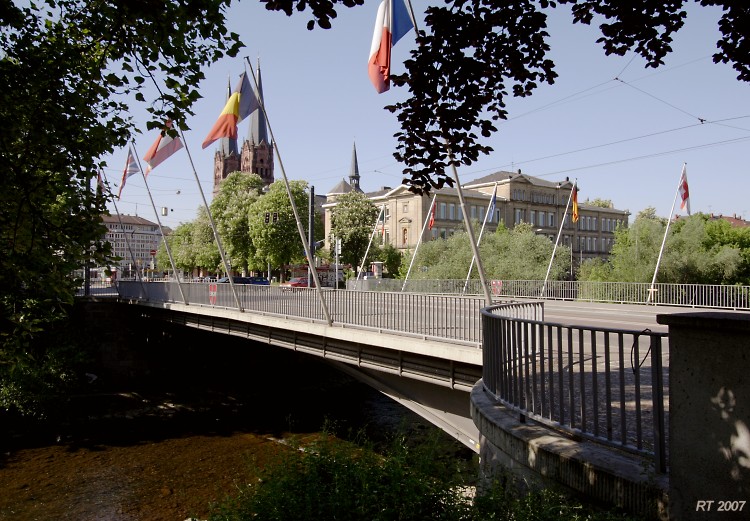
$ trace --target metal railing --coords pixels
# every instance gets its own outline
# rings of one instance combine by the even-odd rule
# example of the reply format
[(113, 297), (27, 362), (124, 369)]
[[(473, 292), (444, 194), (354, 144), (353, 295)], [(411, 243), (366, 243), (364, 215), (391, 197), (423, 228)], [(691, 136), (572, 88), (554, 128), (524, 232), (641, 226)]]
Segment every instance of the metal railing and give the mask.
[[(547, 281), (546, 287), (543, 280), (494, 280), (489, 282), (492, 294), (498, 297), (570, 300), (617, 303), (665, 305), (723, 309), (750, 310), (750, 286), (730, 285), (678, 284), (657, 283), (654, 287), (653, 297), (649, 300), (651, 285), (647, 283), (579, 281)], [(479, 280), (472, 280), (466, 285), (465, 281), (456, 279), (444, 280), (417, 279), (406, 282), (406, 290), (415, 293), (482, 295), (483, 291)], [(375, 291), (400, 292), (405, 282), (399, 279), (369, 279), (357, 281), (356, 288), (352, 280), (348, 282), (348, 289)]]
[(668, 383), (668, 349), (662, 349), (667, 333), (573, 326), (546, 322), (528, 317), (543, 316), (543, 302), (522, 304), (502, 304), (483, 309), (483, 386), (500, 402), (521, 414), (553, 428), (632, 452), (653, 456), (657, 472), (666, 472), (666, 416), (668, 409), (665, 387)]
[[(449, 340), (479, 347), (481, 342), (481, 310), (486, 303), (484, 299), (474, 296), (416, 294), (412, 293), (357, 292), (323, 289), (323, 295), (332, 318), (335, 324), (387, 331), (394, 331), (404, 334), (437, 340)], [(235, 285), (243, 311), (273, 315), (297, 320), (325, 322), (321, 304), (316, 290), (308, 288), (287, 288), (247, 284)], [(229, 284), (183, 283), (182, 287), (189, 305), (237, 309), (236, 303)], [(142, 285), (138, 282), (122, 281), (117, 283), (119, 293), (122, 298), (142, 300), (153, 302), (183, 302), (176, 282), (152, 282)]]

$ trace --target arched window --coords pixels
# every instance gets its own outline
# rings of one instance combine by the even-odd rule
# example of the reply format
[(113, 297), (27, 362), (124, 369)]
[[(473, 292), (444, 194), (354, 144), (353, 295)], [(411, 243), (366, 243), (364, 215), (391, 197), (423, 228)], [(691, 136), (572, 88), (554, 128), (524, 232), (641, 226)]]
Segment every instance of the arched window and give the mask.
[(402, 246), (407, 246), (408, 242), (408, 230), (407, 228), (403, 228), (402, 231)]

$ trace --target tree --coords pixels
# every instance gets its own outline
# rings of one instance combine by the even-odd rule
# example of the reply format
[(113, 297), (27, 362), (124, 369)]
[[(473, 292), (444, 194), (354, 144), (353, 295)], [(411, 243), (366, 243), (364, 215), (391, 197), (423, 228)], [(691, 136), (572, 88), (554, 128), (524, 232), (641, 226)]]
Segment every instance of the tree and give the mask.
[[(535, 234), (530, 224), (522, 223), (510, 230), (500, 225), (495, 233), (486, 235), (480, 246), (480, 251), (486, 276), (491, 279), (520, 280), (544, 280), (554, 247), (554, 245), (547, 237)], [(467, 233), (459, 232), (452, 235), (447, 239), (431, 241), (422, 244), (418, 252), (414, 268), (410, 277), (418, 279), (465, 279), (473, 256)], [(551, 281), (566, 278), (570, 265), (570, 250), (566, 247), (558, 247), (550, 274)], [(479, 277), (475, 266), (470, 277), (474, 279)]]
[[(497, 131), (497, 121), (507, 119), (506, 102), (507, 96), (523, 97), (531, 95), (541, 83), (553, 84), (557, 76), (554, 63), (549, 57), (547, 13), (559, 5), (572, 5), (573, 23), (598, 23), (603, 36), (598, 40), (606, 54), (624, 55), (631, 51), (645, 58), (647, 67), (659, 67), (670, 50), (674, 34), (682, 28), (686, 15), (682, 1), (644, 0), (517, 0), (447, 0), (439, 5), (426, 7), (424, 27), (419, 27), (416, 48), (405, 63), (406, 73), (392, 76), (393, 84), (409, 88), (410, 97), (387, 108), (396, 114), (401, 124), (395, 157), (406, 165), (405, 174), (413, 191), (419, 193), (454, 183), (444, 170), (452, 164), (471, 165), (482, 154), (489, 154), (493, 149), (480, 141)], [(741, 81), (750, 81), (750, 53), (747, 48), (746, 29), (750, 24), (750, 13), (742, 0), (700, 0), (701, 6), (720, 6), (724, 12), (718, 23), (722, 36), (718, 42), (713, 57), (715, 62), (732, 63)], [(268, 10), (280, 10), (291, 16), (294, 9), (302, 11), (310, 7), (313, 18), (307, 25), (312, 30), (315, 21), (323, 28), (330, 27), (337, 3), (349, 7), (363, 4), (363, 0), (262, 0)]]
[(2, 2), (0, 13), (0, 119), (3, 130), (0, 145), (0, 279), (0, 407), (41, 413), (42, 400), (75, 380), (76, 350), (65, 350), (66, 343), (50, 336), (65, 320), (80, 280), (72, 274), (87, 263), (104, 266), (112, 252), (101, 240), (105, 232), (99, 217), (106, 209), (104, 196), (97, 195), (91, 186), (101, 166), (99, 158), (126, 144), (134, 130), (123, 96), (132, 95), (144, 102), (147, 82), (158, 76), (165, 78), (158, 92), (159, 102), (148, 106), (156, 127), (169, 117), (182, 127), (196, 98), (202, 67), (225, 54), (235, 55), (240, 46), (237, 36), (225, 30), (224, 10), (229, 0), (157, 1), (120, 2), (81, 0), (41, 0), (37, 2)]
[[(750, 280), (750, 230), (732, 227), (727, 221), (721, 220), (712, 221), (706, 214), (697, 214), (690, 217), (677, 219), (670, 227), (656, 281), (666, 283), (713, 284), (747, 284)], [(587, 261), (581, 268), (579, 279), (585, 280), (650, 283), (653, 278), (657, 260), (665, 232), (666, 220), (656, 216), (652, 208), (648, 208), (639, 214), (631, 227), (618, 229), (615, 234), (615, 241), (608, 261)]]
[(378, 248), (376, 259), (383, 262), (384, 270), (392, 277), (396, 276), (399, 272), (403, 261), (403, 256), (392, 244), (384, 244)]
[(233, 269), (241, 270), (246, 272), (255, 262), (255, 248), (250, 233), (249, 219), (250, 209), (262, 194), (264, 183), (259, 175), (240, 172), (231, 172), (219, 186), (219, 191), (211, 203), (211, 211), (225, 251), (231, 261)]
[[(175, 228), (166, 238), (176, 266), (178, 270), (182, 270), (190, 272), (196, 267), (195, 256), (195, 252), (193, 248), (193, 222), (188, 223), (182, 223)], [(171, 270), (171, 264), (163, 240), (159, 245), (156, 258), (158, 265), (164, 268), (169, 267)]]
[[(362, 261), (373, 233), (375, 222), (378, 217), (379, 211), (371, 201), (361, 192), (353, 191), (336, 197), (336, 204), (331, 213), (331, 234), (329, 238), (332, 243), (337, 239), (341, 239), (341, 253), (339, 257), (341, 262), (354, 266), (356, 271)], [(371, 248), (372, 255), (366, 260), (375, 260), (375, 248)]]
[[(254, 261), (257, 266), (264, 267), (268, 264), (275, 267), (282, 267), (293, 262), (301, 262), (305, 260), (304, 247), (301, 240), (287, 191), (284, 182), (277, 181), (269, 186), (269, 190), (258, 199), (248, 210), (249, 232), (255, 247)], [(303, 181), (290, 181), (290, 186), (303, 228), (307, 231), (308, 221), (308, 212), (304, 211), (308, 207), (307, 183)], [(281, 278), (283, 282), (283, 269)]]

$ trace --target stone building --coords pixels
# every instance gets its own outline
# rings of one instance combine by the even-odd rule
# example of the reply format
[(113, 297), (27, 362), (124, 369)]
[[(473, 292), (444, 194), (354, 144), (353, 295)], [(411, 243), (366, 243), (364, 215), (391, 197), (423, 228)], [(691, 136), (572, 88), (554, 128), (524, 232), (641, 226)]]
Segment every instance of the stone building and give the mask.
[[(618, 226), (627, 226), (629, 211), (592, 205), (581, 202), (579, 186), (579, 219), (576, 224), (571, 221), (572, 208), (566, 208), (574, 184), (568, 179), (552, 182), (524, 174), (500, 171), (463, 184), (464, 206), (471, 220), (483, 223), (494, 191), (497, 186), (496, 202), (487, 223), (486, 233), (495, 231), (501, 221), (510, 229), (521, 222), (529, 223), (537, 233), (555, 240), (562, 220), (563, 224), (560, 244), (571, 246), (577, 263), (587, 258), (608, 256), (614, 241), (614, 232)], [(385, 237), (385, 241), (403, 252), (414, 249), (424, 228), (423, 240), (443, 239), (458, 231), (464, 230), (463, 214), (456, 189), (448, 187), (433, 191), (430, 196), (420, 196), (409, 191), (407, 186), (402, 185), (394, 188), (386, 187), (366, 194), (373, 204), (384, 209), (385, 219), (378, 223), (378, 234)], [(352, 190), (355, 178), (359, 188), (359, 173), (354, 161), (349, 183), (343, 180), (330, 191), (325, 205), (326, 239), (330, 237), (330, 215), (336, 204), (336, 196)], [(428, 219), (433, 198), (435, 202), (434, 220), (430, 227)]]
[[(258, 174), (267, 186), (274, 182), (274, 145), (269, 139), (267, 129), (267, 123), (262, 110), (258, 109), (251, 114), (247, 136), (238, 149), (238, 139), (222, 138), (219, 142), (219, 148), (215, 151), (214, 164), (214, 172), (213, 195), (217, 194), (221, 182), (231, 173), (237, 171)], [(258, 87), (256, 94), (259, 100), (263, 101), (263, 93), (260, 66), (258, 65), (256, 77), (258, 82)], [(231, 86), (228, 85), (227, 100), (231, 93)]]

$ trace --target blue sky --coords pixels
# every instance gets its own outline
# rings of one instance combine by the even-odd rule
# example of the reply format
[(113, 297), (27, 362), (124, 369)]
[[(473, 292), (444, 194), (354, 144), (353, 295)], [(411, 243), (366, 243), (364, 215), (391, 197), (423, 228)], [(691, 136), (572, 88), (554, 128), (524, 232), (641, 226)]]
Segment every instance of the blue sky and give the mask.
[[(738, 81), (730, 65), (714, 64), (711, 58), (718, 35), (716, 25), (720, 11), (689, 5), (687, 23), (677, 36), (664, 67), (646, 70), (639, 56), (607, 57), (596, 43), (597, 29), (573, 24), (566, 8), (553, 9), (549, 22), (551, 52), (559, 77), (554, 85), (540, 87), (532, 97), (508, 100), (509, 118), (487, 142), (495, 150), (475, 164), (458, 170), (462, 184), (499, 170), (517, 170), (552, 181), (569, 177), (580, 182), (580, 200), (597, 197), (612, 200), (616, 208), (630, 210), (632, 219), (641, 210), (652, 205), (662, 217), (669, 214), (683, 163), (687, 164), (692, 210), (750, 218), (750, 174), (744, 152), (750, 148), (750, 85)], [(362, 186), (366, 192), (400, 184), (402, 167), (392, 157), (396, 144), (393, 134), (399, 130), (395, 116), (382, 108), (407, 96), (407, 90), (396, 88), (378, 96), (367, 77), (367, 62), (378, 0), (370, 0), (360, 8), (341, 8), (331, 30), (306, 31), (307, 13), (290, 17), (266, 11), (257, 0), (234, 4), (229, 13), (231, 30), (239, 33), (246, 46), (241, 56), (248, 56), (253, 64), (260, 60), (265, 98), (270, 123), (288, 178), (306, 180), (322, 195), (349, 174), (352, 146), (356, 142)], [(220, 61), (209, 68), (185, 139), (205, 194), (210, 204), (215, 146), (202, 150), (200, 145), (224, 106), (228, 76), (234, 85), (246, 62), (239, 57)], [(193, 219), (201, 200), (187, 153), (182, 150), (152, 171), (148, 179), (156, 206), (171, 209), (161, 224), (172, 227)], [(119, 212), (156, 220), (141, 177), (130, 177), (118, 204)], [(128, 151), (124, 149), (107, 158), (109, 183), (119, 183)], [(394, 71), (401, 72), (414, 38), (411, 32), (394, 49)], [(141, 158), (156, 136), (148, 131), (136, 138), (136, 151)], [(132, 115), (145, 131), (145, 111), (134, 104)], [(247, 135), (247, 121), (239, 124), (240, 139)], [(415, 2), (418, 17), (423, 13), (422, 2)], [(277, 159), (276, 180), (282, 179)]]

